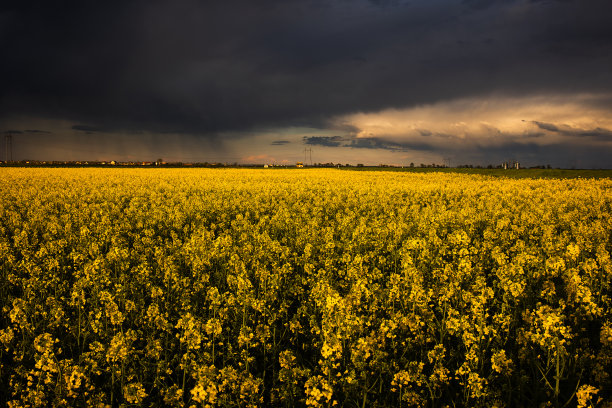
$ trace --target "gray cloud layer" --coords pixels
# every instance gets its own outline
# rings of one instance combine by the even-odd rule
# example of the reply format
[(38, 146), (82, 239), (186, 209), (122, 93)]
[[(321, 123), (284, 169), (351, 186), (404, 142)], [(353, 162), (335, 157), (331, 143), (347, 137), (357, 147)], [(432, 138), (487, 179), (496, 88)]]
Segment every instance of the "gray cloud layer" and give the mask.
[(584, 129), (576, 128), (563, 124), (556, 124), (539, 122), (535, 121), (534, 123), (541, 129), (556, 133), (565, 136), (576, 138), (584, 137), (602, 141), (612, 141), (612, 130), (600, 127), (593, 129)]
[(361, 149), (380, 149), (398, 152), (403, 152), (417, 150), (429, 151), (436, 150), (436, 147), (429, 143), (409, 141), (405, 142), (395, 142), (376, 137), (362, 138), (335, 136), (305, 136), (303, 139), (305, 144), (327, 147), (341, 147)]
[[(0, 119), (25, 116), (66, 120), (82, 133), (119, 132), (189, 133), (210, 139), (223, 132), (264, 129), (283, 126), (323, 128), (338, 115), (416, 105), (496, 93), (511, 95), (537, 94), (612, 93), (612, 26), (609, 20), (612, 4), (609, 0), (477, 0), (420, 2), (393, 0), (283, 0), (206, 2), (194, 0), (156, 1), (56, 2), (26, 0), (6, 2), (0, 7), (0, 45), (6, 62), (0, 65)], [(303, 140), (309, 144), (397, 150), (432, 148), (425, 142), (407, 146), (374, 140), (308, 139)], [(597, 129), (574, 133), (587, 137), (609, 140), (609, 130)], [(544, 131), (571, 132), (552, 124), (540, 123)], [(612, 110), (612, 100), (600, 101)]]
[(322, 126), (330, 116), (357, 111), (371, 111), (393, 106), (405, 106), (496, 91), (517, 92), (576, 92), (611, 90), (612, 30), (608, 17), (612, 12), (612, 4), (606, 0), (578, 1), (490, 1), (480, 0), (420, 2), (320, 0), (234, 1), (211, 3), (192, 1), (63, 2), (64, 8), (48, 2), (13, 2), (0, 8), (0, 45), (8, 63), (1, 65), (2, 90), (0, 106), (4, 114), (30, 114), (69, 119), (82, 125), (112, 129), (212, 133), (226, 130), (288, 125)]

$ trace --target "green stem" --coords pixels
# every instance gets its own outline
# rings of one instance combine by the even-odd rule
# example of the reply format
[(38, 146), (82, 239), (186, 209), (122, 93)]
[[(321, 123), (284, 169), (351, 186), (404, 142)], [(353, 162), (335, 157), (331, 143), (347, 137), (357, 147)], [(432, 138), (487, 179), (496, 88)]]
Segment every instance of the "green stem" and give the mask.
[(186, 372), (186, 368), (183, 369), (182, 380), (182, 391), (183, 399), (185, 396), (185, 388)]
[(77, 349), (80, 349), (80, 345), (81, 327), (81, 308), (80, 301), (79, 299), (78, 314), (78, 324), (77, 343)]
[(558, 407), (559, 385), (560, 387), (560, 354), (559, 343), (558, 339), (555, 339), (556, 347), (556, 366), (555, 387), (555, 403)]
[(114, 374), (114, 367), (111, 367), (111, 403), (111, 407), (113, 406), (114, 398), (114, 385), (115, 381)]
[(367, 384), (366, 382), (366, 387), (364, 389), (362, 404), (362, 408), (364, 408), (366, 407), (367, 397)]

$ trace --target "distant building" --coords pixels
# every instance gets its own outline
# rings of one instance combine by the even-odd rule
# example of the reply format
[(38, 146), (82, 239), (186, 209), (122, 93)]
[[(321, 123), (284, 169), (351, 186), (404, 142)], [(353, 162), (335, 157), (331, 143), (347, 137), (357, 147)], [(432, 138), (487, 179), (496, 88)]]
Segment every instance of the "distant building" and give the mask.
[(502, 164), (502, 168), (505, 169), (520, 169), (520, 164), (518, 161), (510, 160), (512, 161), (503, 162)]

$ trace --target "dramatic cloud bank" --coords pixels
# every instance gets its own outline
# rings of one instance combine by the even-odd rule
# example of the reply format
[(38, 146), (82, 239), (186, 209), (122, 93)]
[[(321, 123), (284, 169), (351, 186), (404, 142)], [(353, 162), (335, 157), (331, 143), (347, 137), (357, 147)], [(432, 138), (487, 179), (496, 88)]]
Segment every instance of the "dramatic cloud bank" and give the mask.
[(502, 146), (508, 142), (544, 145), (563, 143), (586, 144), (608, 146), (612, 141), (612, 116), (606, 106), (602, 106), (611, 98), (607, 95), (588, 95), (525, 97), (499, 97), (462, 99), (402, 109), (388, 109), (378, 112), (349, 114), (336, 119), (339, 128), (352, 128), (355, 140), (370, 139), (378, 139), (400, 144), (405, 143), (408, 149), (411, 143), (428, 145), (432, 148), (460, 149), (475, 145), (484, 146)]
[(318, 146), (323, 158), (364, 161), (408, 160), (406, 153), (418, 150), (425, 160), (452, 154), (466, 160), (486, 161), (496, 148), (495, 157), (526, 153), (537, 162), (554, 158), (561, 166), (612, 166), (609, 141), (610, 124), (604, 119), (612, 114), (612, 27), (609, 23), (612, 5), (608, 0), (444, 0), (422, 1), (382, 0), (234, 0), (214, 3), (191, 0), (170, 1), (45, 2), (29, 0), (6, 2), (0, 7), (0, 46), (5, 57), (0, 67), (0, 131), (21, 135), (14, 141), (16, 152), (23, 157), (77, 156), (150, 155), (189, 160), (193, 157), (245, 159), (265, 155), (296, 161), (304, 147)]

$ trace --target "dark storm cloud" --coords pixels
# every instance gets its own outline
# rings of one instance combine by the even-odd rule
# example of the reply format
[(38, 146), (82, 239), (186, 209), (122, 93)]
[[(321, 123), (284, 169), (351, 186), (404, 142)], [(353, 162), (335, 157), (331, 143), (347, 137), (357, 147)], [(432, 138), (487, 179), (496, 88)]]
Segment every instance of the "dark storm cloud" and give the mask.
[(559, 129), (556, 125), (542, 122), (534, 121), (533, 123), (537, 125), (540, 129), (554, 132), (558, 132), (560, 130)]
[(596, 140), (607, 141), (612, 141), (612, 130), (599, 127), (592, 129), (584, 129), (572, 127), (564, 124), (554, 124), (535, 121), (533, 123), (537, 125), (541, 129), (556, 133), (565, 136), (572, 138), (588, 137)]
[(193, 133), (211, 137), (225, 131), (288, 126), (325, 127), (332, 116), (429, 103), (443, 100), (501, 92), (511, 94), (537, 93), (612, 92), (612, 25), (608, 23), (612, 8), (610, 0), (570, 1), (479, 0), (416, 2), (399, 1), (287, 0), (205, 2), (193, 0), (177, 1), (38, 2), (25, 0), (6, 2), (0, 7), (0, 45), (5, 60), (0, 66), (0, 111), (3, 118), (21, 115), (67, 120), (84, 132), (133, 130)]
[(601, 128), (595, 128), (597, 129), (589, 130), (583, 130), (578, 132), (577, 135), (584, 137), (588, 137), (593, 138), (599, 140), (608, 141), (612, 141), (612, 131), (607, 129)]
[(290, 141), (284, 140), (275, 140), (270, 143), (271, 145), (280, 146), (285, 145), (290, 143)]
[(354, 139), (349, 143), (343, 146), (348, 147), (362, 149), (381, 149), (400, 152), (415, 151), (431, 151), (436, 150), (436, 147), (428, 143), (410, 141), (408, 142), (397, 142), (389, 141), (379, 138), (371, 137), (373, 138), (358, 138)]
[(361, 149), (380, 149), (399, 152), (412, 151), (410, 150), (429, 151), (435, 150), (435, 147), (428, 143), (411, 141), (401, 142), (389, 141), (382, 138), (375, 137), (359, 138), (354, 137), (332, 136), (313, 136), (303, 138), (304, 144), (311, 145), (316, 145), (326, 147), (337, 147)]
[(346, 140), (343, 136), (304, 136), (303, 138), (304, 144), (310, 145), (314, 145), (330, 147), (338, 147), (342, 145), (342, 142)]

